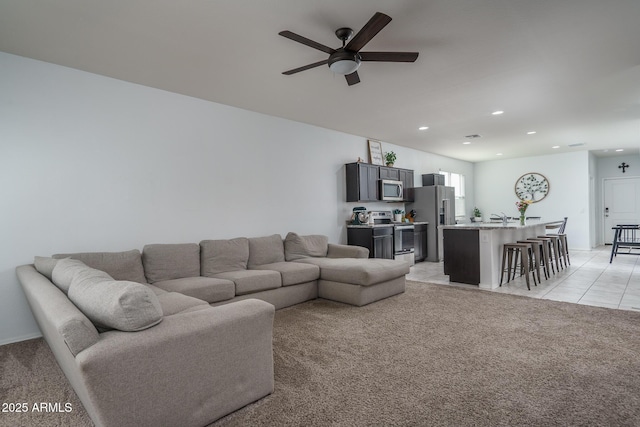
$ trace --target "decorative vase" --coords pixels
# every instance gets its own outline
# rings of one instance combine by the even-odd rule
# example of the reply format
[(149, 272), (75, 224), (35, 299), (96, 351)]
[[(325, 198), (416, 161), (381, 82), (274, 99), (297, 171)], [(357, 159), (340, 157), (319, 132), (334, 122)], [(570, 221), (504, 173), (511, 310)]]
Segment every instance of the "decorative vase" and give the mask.
[(387, 162), (386, 165), (388, 167), (393, 167), (394, 165), (395, 164), (391, 162)]
[(519, 218), (520, 222), (521, 227), (522, 226), (526, 225), (525, 216), (524, 214), (521, 214)]

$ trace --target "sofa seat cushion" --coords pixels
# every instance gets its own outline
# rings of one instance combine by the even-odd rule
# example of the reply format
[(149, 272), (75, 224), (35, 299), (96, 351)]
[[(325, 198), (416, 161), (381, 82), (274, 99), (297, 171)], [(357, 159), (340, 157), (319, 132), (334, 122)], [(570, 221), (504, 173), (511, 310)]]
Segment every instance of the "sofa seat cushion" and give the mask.
[(222, 279), (232, 280), (235, 284), (235, 295), (241, 295), (248, 294), (266, 290), (275, 289), (282, 286), (282, 282), (280, 273), (276, 271), (260, 270), (238, 270), (217, 274), (215, 277)]
[(168, 316), (179, 313), (197, 306), (205, 306), (209, 307), (208, 303), (200, 299), (195, 298), (176, 292), (166, 292), (158, 296), (158, 299), (163, 312), (164, 316)]
[(246, 270), (249, 257), (249, 242), (247, 238), (240, 237), (226, 240), (204, 240), (200, 242), (201, 254), (201, 271), (200, 275), (210, 277), (220, 273), (241, 270)]
[(149, 283), (153, 283), (161, 281), (200, 276), (200, 248), (198, 244), (194, 243), (188, 243), (184, 244), (155, 244), (145, 245), (143, 249), (142, 258), (144, 268), (144, 272)]
[(89, 267), (107, 272), (114, 280), (120, 280), (131, 281), (141, 283), (147, 283), (141, 257), (140, 251), (136, 249), (133, 250), (120, 252), (93, 252), (81, 253), (57, 254), (52, 257), (57, 259), (68, 258), (79, 260)]
[(255, 270), (267, 270), (276, 271), (281, 274), (282, 286), (290, 286), (317, 280), (320, 276), (320, 270), (318, 266), (311, 264), (307, 264), (291, 262), (278, 262), (251, 267)]
[(230, 299), (235, 296), (235, 285), (232, 281), (216, 278), (196, 276), (198, 277), (193, 277), (169, 280), (154, 283), (155, 286), (168, 292), (176, 292), (210, 303), (222, 301)]
[(409, 263), (399, 260), (395, 260), (372, 258), (363, 259), (349, 258), (305, 258), (294, 261), (298, 263), (305, 263), (317, 265), (320, 269), (320, 278), (325, 280), (364, 286), (368, 286), (397, 278), (409, 273), (410, 269)]

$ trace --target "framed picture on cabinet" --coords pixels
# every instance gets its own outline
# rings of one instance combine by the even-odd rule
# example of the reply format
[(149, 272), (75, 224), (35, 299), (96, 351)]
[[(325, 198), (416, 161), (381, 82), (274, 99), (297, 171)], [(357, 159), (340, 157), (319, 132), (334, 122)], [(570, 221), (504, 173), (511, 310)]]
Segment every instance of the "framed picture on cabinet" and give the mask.
[(383, 155), (382, 150), (381, 143), (377, 141), (368, 140), (369, 148), (369, 156), (371, 164), (380, 165), (384, 165)]

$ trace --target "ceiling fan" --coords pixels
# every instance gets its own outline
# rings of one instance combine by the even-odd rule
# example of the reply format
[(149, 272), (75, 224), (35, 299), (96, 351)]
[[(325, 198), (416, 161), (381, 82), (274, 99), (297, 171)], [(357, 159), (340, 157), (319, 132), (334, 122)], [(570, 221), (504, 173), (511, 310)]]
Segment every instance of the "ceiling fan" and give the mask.
[(334, 49), (289, 31), (281, 31), (279, 35), (329, 54), (327, 59), (283, 72), (286, 76), (327, 64), (332, 71), (338, 74), (344, 75), (349, 86), (359, 83), (360, 81), (357, 71), (362, 61), (399, 62), (415, 62), (418, 56), (418, 52), (359, 52), (363, 47), (393, 19), (383, 13), (377, 12), (352, 39), (354, 31), (350, 28), (340, 28), (335, 31), (336, 36), (342, 41), (342, 48)]

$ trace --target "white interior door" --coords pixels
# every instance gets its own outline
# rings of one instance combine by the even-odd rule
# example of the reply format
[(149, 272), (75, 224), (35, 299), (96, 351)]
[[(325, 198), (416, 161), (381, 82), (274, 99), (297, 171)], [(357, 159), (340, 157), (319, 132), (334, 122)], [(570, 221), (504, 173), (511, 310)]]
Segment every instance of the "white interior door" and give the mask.
[(603, 233), (605, 244), (611, 244), (613, 240), (613, 232), (612, 227), (619, 224), (640, 224), (640, 177), (626, 178), (604, 179), (604, 228)]

